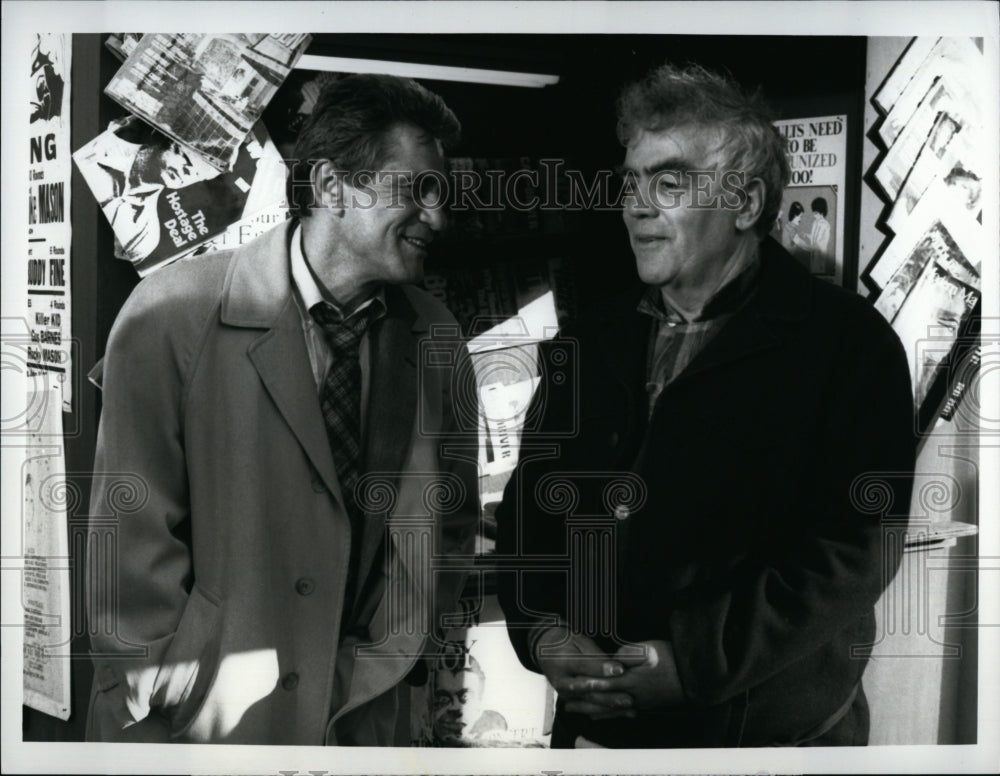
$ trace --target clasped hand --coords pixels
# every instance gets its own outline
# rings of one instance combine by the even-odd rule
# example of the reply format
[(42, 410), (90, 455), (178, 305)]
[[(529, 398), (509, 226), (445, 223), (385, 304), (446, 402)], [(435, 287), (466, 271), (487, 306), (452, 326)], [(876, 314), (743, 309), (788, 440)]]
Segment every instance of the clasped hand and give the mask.
[(546, 630), (536, 644), (536, 661), (554, 688), (566, 701), (566, 710), (587, 715), (594, 719), (635, 716), (637, 711), (678, 704), (683, 701), (683, 694), (672, 650), (668, 642), (660, 640), (645, 641), (621, 647), (614, 655), (607, 655), (588, 637), (571, 633), (564, 625)]

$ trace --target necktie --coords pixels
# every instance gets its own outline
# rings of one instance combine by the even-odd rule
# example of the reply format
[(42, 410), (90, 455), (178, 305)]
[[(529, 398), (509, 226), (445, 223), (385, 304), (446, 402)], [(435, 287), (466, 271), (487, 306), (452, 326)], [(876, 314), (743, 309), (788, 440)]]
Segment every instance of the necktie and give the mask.
[(324, 381), (320, 395), (320, 403), (330, 446), (351, 526), (351, 547), (343, 614), (346, 622), (353, 606), (355, 593), (359, 586), (357, 578), (364, 516), (357, 506), (354, 494), (360, 471), (361, 441), (361, 386), (360, 341), (369, 323), (374, 304), (344, 320), (332, 306), (321, 301), (309, 310), (313, 318), (322, 329), (331, 352), (332, 361)]

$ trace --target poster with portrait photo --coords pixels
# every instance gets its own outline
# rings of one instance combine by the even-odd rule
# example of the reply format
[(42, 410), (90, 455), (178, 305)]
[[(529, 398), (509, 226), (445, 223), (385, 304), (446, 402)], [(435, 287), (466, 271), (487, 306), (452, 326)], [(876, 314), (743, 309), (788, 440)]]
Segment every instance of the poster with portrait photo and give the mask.
[(847, 118), (844, 114), (819, 117), (782, 120), (773, 123), (786, 140), (786, 151), (792, 178), (783, 195), (781, 209), (771, 234), (777, 240), (814, 275), (839, 285), (843, 282), (844, 247), (844, 196), (846, 178)]
[(555, 707), (555, 693), (544, 676), (522, 667), (511, 645), (502, 611), (494, 594), (462, 599), (458, 623), (447, 630), (431, 663), (427, 684), (411, 689), (411, 745), (421, 747), (466, 748), (546, 748), (549, 744)]
[(106, 130), (73, 154), (73, 158), (114, 233), (117, 242), (116, 255), (133, 263), (141, 277), (186, 254), (207, 241), (226, 232), (230, 226), (285, 201), (285, 166), (262, 124), (258, 124), (239, 149), (233, 169), (222, 173), (190, 151), (135, 117), (131, 116), (111, 122)]

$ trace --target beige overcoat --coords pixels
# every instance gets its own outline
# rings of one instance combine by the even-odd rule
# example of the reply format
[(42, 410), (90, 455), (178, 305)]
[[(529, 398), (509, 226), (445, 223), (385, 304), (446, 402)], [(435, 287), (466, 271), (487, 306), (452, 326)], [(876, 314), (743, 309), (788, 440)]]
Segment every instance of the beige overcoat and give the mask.
[(239, 249), (177, 262), (142, 281), (125, 304), (112, 330), (105, 357), (93, 375), (103, 395), (90, 514), (88, 609), (95, 665), (88, 734), (92, 740), (163, 740), (216, 743), (385, 745), (405, 743), (406, 724), (397, 719), (402, 682), (433, 643), (431, 621), (454, 605), (463, 577), (461, 570), (442, 571), (444, 559), (470, 553), (476, 520), (475, 439), (453, 433), (464, 358), (451, 315), (432, 297), (413, 287), (387, 287), (387, 315), (372, 329), (372, 366), (359, 501), (367, 508), (360, 577), (365, 580), (354, 618), (364, 626), (345, 638), (340, 630), (351, 530), (323, 422), (289, 274), (289, 225), (284, 223)]

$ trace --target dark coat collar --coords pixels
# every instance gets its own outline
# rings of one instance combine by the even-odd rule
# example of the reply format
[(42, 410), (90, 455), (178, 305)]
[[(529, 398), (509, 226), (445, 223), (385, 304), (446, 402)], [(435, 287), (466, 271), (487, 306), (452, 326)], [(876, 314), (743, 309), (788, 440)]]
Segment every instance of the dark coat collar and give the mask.
[[(761, 264), (756, 291), (747, 304), (737, 311), (705, 348), (673, 382), (664, 395), (677, 386), (719, 367), (776, 348), (791, 332), (789, 324), (808, 316), (814, 282), (808, 273), (776, 242), (767, 237), (761, 246)], [(603, 399), (606, 406), (615, 407), (625, 419), (621, 441), (621, 448), (634, 458), (644, 438), (648, 422), (648, 407), (645, 386), (649, 339), (654, 319), (638, 310), (638, 302), (649, 286), (639, 285), (605, 304), (589, 322), (576, 330), (585, 348), (587, 341), (597, 341), (599, 357), (596, 363), (621, 389), (611, 402), (609, 396)]]
[[(740, 309), (678, 379), (686, 378), (712, 367), (776, 345), (781, 341), (785, 327), (781, 324), (804, 319), (809, 313), (814, 280), (781, 245), (768, 236), (761, 244), (761, 262), (756, 291), (752, 299)], [(604, 354), (608, 362), (615, 365), (621, 378), (633, 388), (642, 385), (650, 328), (653, 319), (637, 310), (638, 303), (648, 286), (638, 285), (610, 302), (598, 313), (598, 337), (603, 344)]]
[[(758, 276), (755, 296), (744, 309), (753, 311), (764, 318), (786, 320), (801, 320), (808, 314), (812, 289), (812, 277), (780, 244), (768, 236), (760, 245), (761, 264)], [(638, 283), (634, 288), (616, 298), (606, 307), (607, 321), (619, 317), (631, 318), (635, 314), (638, 303), (649, 287)]]
[(802, 320), (807, 316), (811, 306), (811, 298), (815, 280), (774, 238), (768, 237), (761, 243), (761, 258), (762, 262), (760, 280), (756, 298), (751, 304), (762, 317), (789, 321)]

